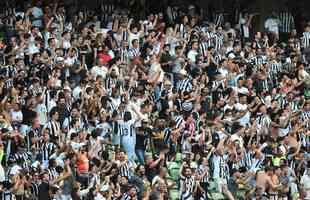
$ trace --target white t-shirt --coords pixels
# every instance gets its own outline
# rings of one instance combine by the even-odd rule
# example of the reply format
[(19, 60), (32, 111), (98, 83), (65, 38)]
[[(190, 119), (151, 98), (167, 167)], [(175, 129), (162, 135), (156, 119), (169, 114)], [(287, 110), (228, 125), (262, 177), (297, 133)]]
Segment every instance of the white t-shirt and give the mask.
[(250, 113), (251, 112), (247, 111), (247, 106), (246, 104), (242, 104), (238, 103), (236, 104), (235, 105), (235, 109), (239, 111), (243, 111), (247, 112), (239, 119), (238, 118), (238, 122), (239, 122), (241, 126), (247, 126), (245, 125), (249, 124), (250, 120)]
[(47, 109), (44, 103), (40, 103), (42, 104), (38, 104), (36, 107), (36, 109), (35, 109), (39, 117), (40, 126), (41, 125), (45, 125), (47, 121)]
[(53, 108), (57, 106), (57, 102), (56, 104), (55, 99), (54, 101), (53, 99), (49, 101), (48, 111), (50, 112), (52, 109)]
[(91, 75), (92, 74), (94, 78), (97, 78), (97, 76), (103, 76), (101, 77), (105, 78), (107, 73), (108, 73), (108, 69), (106, 67), (102, 66), (103, 67), (98, 66), (94, 66), (91, 71)]
[(136, 132), (135, 131), (134, 124), (135, 122), (132, 118), (131, 120), (124, 122), (126, 121), (120, 120), (118, 121), (119, 127), (119, 131), (120, 135), (121, 135), (127, 140), (133, 139), (135, 141)]
[(110, 131), (112, 128), (112, 127), (109, 123), (105, 122), (103, 123), (98, 124), (97, 123), (96, 128), (101, 129), (101, 133), (100, 136), (102, 137), (106, 137), (106, 136)]
[(5, 172), (3, 167), (0, 163), (0, 182), (1, 182), (5, 181), (6, 175), (5, 177)]
[(12, 110), (11, 113), (11, 117), (12, 121), (22, 121), (23, 119), (23, 115), (21, 111), (16, 111)]
[(279, 34), (279, 22), (278, 20), (273, 18), (270, 18), (265, 21), (265, 25), (264, 25), (267, 30), (273, 33)]
[(81, 87), (79, 86), (78, 86), (74, 88), (72, 93), (73, 93), (74, 100), (75, 99), (80, 99), (80, 95), (82, 91)]
[[(43, 13), (42, 9), (37, 7), (33, 7), (32, 10), (32, 15), (36, 18), (38, 18), (43, 17)], [(35, 20), (31, 23), (35, 26), (42, 27), (42, 19), (37, 19), (39, 20)]]
[(106, 198), (104, 197), (99, 193), (98, 192), (94, 198), (94, 200), (106, 200)]
[(196, 61), (196, 57), (198, 54), (199, 53), (195, 50), (190, 50), (187, 55), (187, 56), (190, 60), (191, 62), (195, 63)]
[(307, 200), (310, 200), (310, 177), (306, 174), (302, 176), (301, 181), (301, 183), (304, 187), (306, 191), (307, 189), (306, 193), (306, 197), (303, 199)]
[(67, 57), (64, 62), (65, 64), (71, 66), (75, 63), (76, 59), (75, 57)]
[(218, 70), (220, 73), (222, 77), (226, 77), (228, 74), (228, 70), (222, 67), (221, 66)]
[(77, 151), (78, 150), (86, 144), (84, 143), (77, 143), (73, 141), (70, 143), (70, 144), (72, 148), (72, 149)]
[(66, 40), (65, 41), (64, 39), (62, 44), (64, 49), (68, 49), (71, 48), (71, 44), (70, 41)]
[(31, 55), (37, 53), (41, 52), (40, 51), (38, 47), (34, 44), (30, 44), (28, 48), (28, 54)]
[(160, 64), (156, 63), (155, 63), (153, 64), (152, 64), (150, 69), (149, 72), (150, 79), (153, 79), (156, 75), (159, 71), (160, 72), (160, 76), (159, 77), (158, 82), (163, 82), (164, 78), (164, 74)]
[(248, 94), (249, 92), (247, 88), (242, 86), (243, 87), (233, 87), (234, 91), (238, 93), (239, 94)]
[(140, 33), (139, 32), (137, 33), (129, 33), (128, 36), (128, 42), (129, 48), (132, 48), (132, 41), (136, 39), (139, 41), (140, 37)]

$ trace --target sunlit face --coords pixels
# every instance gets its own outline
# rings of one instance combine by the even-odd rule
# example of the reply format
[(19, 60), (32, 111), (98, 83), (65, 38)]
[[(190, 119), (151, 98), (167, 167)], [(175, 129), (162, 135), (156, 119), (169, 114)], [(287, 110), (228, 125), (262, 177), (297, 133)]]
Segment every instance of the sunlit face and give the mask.
[(120, 183), (122, 184), (120, 185), (125, 185), (129, 182), (128, 181), (126, 177), (121, 177)]
[(47, 129), (46, 128), (43, 132), (43, 139), (44, 141), (48, 141), (49, 139), (49, 130)]
[(304, 108), (306, 111), (310, 111), (310, 103), (306, 103)]
[(124, 152), (120, 152), (119, 155), (119, 160), (124, 161), (125, 159), (125, 153)]
[(193, 49), (198, 49), (199, 45), (198, 46), (198, 42), (194, 42), (192, 46)]
[(267, 110), (266, 105), (265, 107), (264, 105), (260, 107), (260, 112), (263, 113), (267, 113)]
[(139, 173), (142, 175), (146, 174), (145, 173), (145, 167), (141, 165), (139, 169)]

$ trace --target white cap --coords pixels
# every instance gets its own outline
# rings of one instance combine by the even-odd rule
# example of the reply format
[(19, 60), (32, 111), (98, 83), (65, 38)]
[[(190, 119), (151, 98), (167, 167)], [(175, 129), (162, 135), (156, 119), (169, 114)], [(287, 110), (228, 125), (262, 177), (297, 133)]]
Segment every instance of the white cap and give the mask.
[(62, 57), (57, 57), (56, 60), (56, 62), (63, 62), (64, 60), (64, 58)]

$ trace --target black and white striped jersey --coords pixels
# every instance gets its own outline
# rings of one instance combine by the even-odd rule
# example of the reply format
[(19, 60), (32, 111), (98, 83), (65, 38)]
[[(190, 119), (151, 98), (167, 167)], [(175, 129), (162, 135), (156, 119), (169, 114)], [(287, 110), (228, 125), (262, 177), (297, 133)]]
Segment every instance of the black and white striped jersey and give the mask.
[[(69, 117), (66, 117), (63, 123), (62, 128), (68, 132), (69, 132), (70, 129), (73, 128), (74, 124), (71, 123), (74, 121), (74, 117), (73, 119), (72, 116), (67, 116)], [(85, 118), (83, 114), (81, 114), (81, 116), (75, 119), (79, 122), (81, 130), (82, 129), (87, 129), (87, 122), (88, 124), (86, 117)]]
[(51, 155), (55, 152), (56, 148), (56, 145), (54, 143), (50, 142), (43, 142), (41, 145), (40, 149), (40, 153), (42, 157), (40, 158), (44, 161), (46, 161), (50, 159)]
[(172, 130), (169, 128), (165, 128), (164, 131), (164, 142), (165, 144), (169, 144), (171, 140), (171, 136)]
[(38, 94), (42, 94), (43, 93), (43, 89), (41, 87), (37, 87), (33, 85), (32, 84), (29, 88), (29, 93), (34, 97), (38, 95)]
[(243, 156), (242, 161), (244, 163), (243, 165), (247, 168), (245, 169), (250, 170), (252, 163), (252, 158), (254, 154), (254, 152), (252, 151), (244, 151), (244, 152)]
[(170, 7), (170, 5), (167, 9), (167, 15), (168, 17), (171, 22), (175, 22), (179, 16), (179, 13), (178, 8), (174, 7)]
[(130, 177), (131, 175), (130, 163), (128, 162), (124, 162), (120, 164), (119, 169), (120, 176)]
[(216, 33), (215, 36), (214, 40), (215, 40), (214, 44), (215, 50), (219, 52), (223, 46), (224, 42), (224, 35), (221, 33)]
[(216, 37), (216, 33), (211, 31), (207, 31), (206, 34), (207, 41), (208, 45), (208, 47), (214, 47), (215, 45)]
[(250, 171), (255, 172), (262, 168), (263, 167), (264, 159), (265, 161), (265, 156), (264, 156), (260, 158), (256, 158), (253, 156), (251, 160), (251, 165), (249, 169)]
[(47, 110), (49, 113), (50, 108), (51, 94), (50, 92), (52, 91), (47, 88), (44, 88), (43, 93), (43, 100)]
[(206, 41), (202, 41), (201, 43), (200, 41), (199, 48), (199, 52), (203, 57), (207, 57), (208, 50), (209, 44), (210, 43)]
[(214, 23), (217, 27), (225, 25), (224, 24), (224, 19), (225, 21), (224, 17), (224, 14), (222, 13), (215, 13), (214, 18)]
[(16, 74), (17, 76), (17, 70), (15, 66), (13, 65), (6, 65), (8, 66), (3, 66), (1, 67), (1, 71), (5, 72), (3, 74), (3, 75), (8, 78), (13, 78)]
[(193, 200), (194, 198), (194, 191), (196, 186), (196, 182), (194, 177), (185, 177), (180, 179), (180, 200)]
[(50, 180), (55, 180), (59, 175), (55, 168), (48, 168), (47, 170), (49, 177)]
[(136, 57), (140, 56), (140, 50), (137, 48), (130, 48), (128, 51), (128, 56), (131, 60), (132, 59)]
[(310, 46), (310, 32), (304, 32), (302, 37), (301, 40), (301, 47), (305, 48), (309, 48)]
[(215, 178), (227, 179), (229, 176), (229, 167), (227, 163), (228, 158), (228, 154), (222, 155), (213, 154), (210, 158), (210, 163), (211, 171), (210, 169), (211, 175), (214, 179)]
[(132, 198), (131, 197), (128, 193), (124, 193), (121, 199), (122, 200), (131, 200)]
[(60, 136), (61, 132), (61, 130), (60, 123), (57, 121), (50, 120), (45, 126), (44, 128), (48, 128), (50, 132), (50, 137), (53, 139), (58, 138)]
[(187, 39), (189, 35), (188, 36), (188, 32), (185, 25), (183, 24), (179, 24), (179, 27), (178, 32), (180, 33), (180, 37), (184, 39)]
[(281, 12), (278, 14), (278, 18), (280, 22), (280, 32), (285, 33), (290, 33), (294, 28), (295, 27), (294, 18), (290, 12)]
[[(29, 151), (30, 149), (34, 144), (32, 144), (32, 139), (36, 138), (40, 138), (41, 136), (41, 132), (40, 128), (31, 128), (27, 135), (27, 147)], [(35, 144), (34, 148), (39, 149), (39, 143), (38, 143), (36, 144)]]
[(270, 115), (264, 114), (259, 113), (257, 116), (256, 121), (257, 124), (261, 127), (268, 127), (266, 128), (270, 127), (272, 121), (271, 120), (269, 116)]
[(184, 79), (179, 81), (177, 85), (177, 91), (182, 92), (191, 92), (193, 88), (192, 81), (190, 78), (186, 78)]
[(200, 165), (197, 170), (197, 172), (201, 177), (202, 175), (200, 182), (203, 183), (208, 183), (209, 181), (209, 168), (205, 166), (201, 165)]
[(106, 77), (105, 82), (105, 89), (112, 92), (112, 89), (115, 88), (116, 88), (118, 79), (116, 78), (112, 78), (111, 76), (107, 76), (109, 77)]
[[(127, 63), (129, 60), (129, 51), (125, 48), (121, 48), (119, 51), (119, 55), (121, 60), (123, 63)], [(127, 40), (126, 37), (125, 39)]]
[(9, 190), (5, 190), (5, 191), (0, 192), (0, 199), (3, 200), (15, 200), (16, 199), (14, 194)]
[(116, 7), (112, 4), (105, 4), (101, 6), (101, 10), (103, 11), (102, 17), (102, 21), (106, 23), (107, 22), (108, 22), (110, 16), (112, 16), (113, 11), (114, 13), (114, 7)]

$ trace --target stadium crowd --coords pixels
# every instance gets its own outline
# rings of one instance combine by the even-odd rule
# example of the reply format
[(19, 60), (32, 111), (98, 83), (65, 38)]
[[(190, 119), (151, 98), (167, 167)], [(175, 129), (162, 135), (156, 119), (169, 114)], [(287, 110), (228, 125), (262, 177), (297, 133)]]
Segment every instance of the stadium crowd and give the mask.
[(3, 7), (0, 16), (0, 145), (0, 200), (7, 200), (167, 200), (221, 199), (238, 200), (287, 200), (310, 199), (310, 129), (310, 77), (309, 73), (310, 51), (310, 22), (305, 24), (302, 32), (296, 32), (294, 16), (288, 11), (273, 12), (265, 22), (265, 29), (262, 33), (254, 30), (252, 21), (256, 14), (243, 12), (234, 23), (222, 13), (215, 13), (212, 18), (204, 18), (198, 6), (181, 7), (171, 6), (159, 13), (148, 13), (146, 18), (139, 18), (126, 8), (111, 4), (100, 4), (96, 10), (80, 9), (72, 10), (60, 1), (52, 1), (47, 4), (38, 0), (29, 4)]

